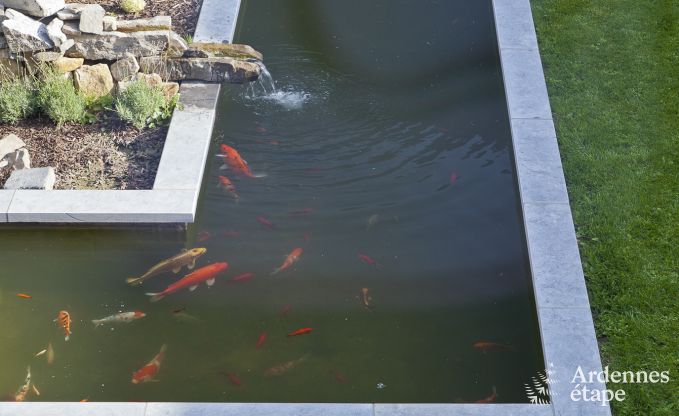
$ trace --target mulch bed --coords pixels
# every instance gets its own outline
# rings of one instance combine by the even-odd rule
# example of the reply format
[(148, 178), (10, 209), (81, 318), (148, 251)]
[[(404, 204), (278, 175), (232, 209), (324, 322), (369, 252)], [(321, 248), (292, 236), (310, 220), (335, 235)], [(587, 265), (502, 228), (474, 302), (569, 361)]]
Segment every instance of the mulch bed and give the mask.
[[(20, 137), (26, 144), (31, 160), (31, 167), (40, 167), (53, 166), (57, 179), (54, 189), (151, 189), (153, 184), (167, 133), (167, 127), (139, 130), (116, 121), (82, 125), (78, 124), (65, 125), (57, 129), (49, 119), (31, 119), (12, 125), (0, 125), (0, 138), (12, 132)], [(4, 183), (10, 174), (10, 169), (0, 169), (0, 184)]]
[(172, 29), (182, 36), (193, 35), (195, 30), (202, 0), (146, 0), (146, 6), (144, 10), (137, 14), (129, 14), (124, 12), (119, 5), (119, 0), (77, 0), (78, 3), (100, 4), (107, 12), (115, 14), (120, 19), (128, 20), (130, 19), (147, 18), (159, 16), (171, 16), (172, 20)]
[[(152, 189), (157, 169), (167, 133), (167, 126), (141, 130), (122, 123), (115, 117), (103, 118), (99, 121), (85, 125), (71, 124), (58, 128), (48, 119), (33, 119), (21, 121), (15, 125), (0, 124), (0, 138), (10, 133), (17, 134), (26, 144), (31, 158), (31, 167), (54, 167), (57, 179), (54, 189)], [(132, 19), (168, 15), (172, 17), (173, 30), (183, 36), (192, 35), (195, 30), (202, 0), (146, 0), (146, 8), (139, 14), (126, 14), (119, 6), (119, 0), (79, 0), (80, 3), (99, 3), (106, 11), (117, 15), (119, 19)], [(10, 174), (10, 169), (0, 169), (0, 188)]]

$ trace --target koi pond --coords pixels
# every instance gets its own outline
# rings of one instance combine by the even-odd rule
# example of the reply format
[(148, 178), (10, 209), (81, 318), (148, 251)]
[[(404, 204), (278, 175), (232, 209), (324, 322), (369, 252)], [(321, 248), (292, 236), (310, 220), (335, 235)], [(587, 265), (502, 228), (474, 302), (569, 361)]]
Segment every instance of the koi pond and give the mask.
[[(270, 76), (251, 86), (224, 86), (197, 221), (187, 232), (153, 227), (94, 229), (72, 228), (13, 228), (0, 230), (0, 393), (12, 401), (24, 382), (28, 365), (39, 394), (29, 390), (26, 401), (95, 401), (527, 403), (524, 385), (544, 367), (518, 193), (506, 103), (490, 1), (351, 0), (277, 1), (243, 1), (236, 40), (262, 50)], [(125, 279), (140, 276), (157, 263), (193, 248), (206, 248), (195, 252), (195, 268), (158, 274), (133, 287)], [(196, 269), (195, 279), (179, 291), (149, 298)], [(166, 268), (184, 267), (193, 260), (181, 259)], [(91, 322), (122, 312), (143, 312), (114, 316), (111, 321)], [(250, 165), (239, 164), (238, 154)]]

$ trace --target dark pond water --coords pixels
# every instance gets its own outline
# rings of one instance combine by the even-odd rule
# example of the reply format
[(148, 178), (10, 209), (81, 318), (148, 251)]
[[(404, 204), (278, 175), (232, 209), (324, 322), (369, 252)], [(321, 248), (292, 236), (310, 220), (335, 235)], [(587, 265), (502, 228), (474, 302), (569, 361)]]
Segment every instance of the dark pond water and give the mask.
[[(489, 397), (495, 387), (497, 402), (527, 402), (523, 384), (544, 367), (518, 198), (509, 127), (490, 1), (303, 0), (249, 1), (243, 4), (237, 41), (261, 49), (276, 86), (223, 87), (211, 160), (205, 180), (198, 221), (185, 234), (159, 229), (106, 230), (42, 229), (1, 231), (0, 246), (0, 392), (12, 395), (22, 383), (28, 364), (41, 394), (28, 400), (307, 402), (473, 402)], [(143, 292), (158, 292), (177, 279), (172, 273), (150, 279), (141, 287), (126, 286), (124, 278), (140, 274), (157, 262), (191, 246), (208, 248), (197, 266), (226, 261), (230, 266), (211, 287), (177, 293), (153, 304)], [(220, 144), (234, 147), (263, 178), (239, 179), (232, 170), (221, 170)], [(155, 383), (131, 384), (132, 373), (150, 361), (164, 343), (168, 349)], [(142, 310), (147, 316), (135, 322), (95, 328), (90, 320), (129, 310)], [(71, 339), (67, 342), (53, 320), (60, 310), (68, 310), (73, 318)], [(304, 251), (293, 266), (273, 276), (271, 272), (296, 247)], [(53, 365), (33, 356), (50, 342), (56, 355)], [(219, 174), (231, 178), (240, 200), (219, 186)], [(251, 271), (253, 279), (229, 284), (231, 278)], [(311, 333), (293, 337), (285, 336), (299, 328), (314, 328)], [(261, 348), (255, 347), (262, 332), (268, 334)], [(29, 293), (33, 299), (19, 299), (15, 293)], [(477, 342), (493, 343), (483, 352)]]

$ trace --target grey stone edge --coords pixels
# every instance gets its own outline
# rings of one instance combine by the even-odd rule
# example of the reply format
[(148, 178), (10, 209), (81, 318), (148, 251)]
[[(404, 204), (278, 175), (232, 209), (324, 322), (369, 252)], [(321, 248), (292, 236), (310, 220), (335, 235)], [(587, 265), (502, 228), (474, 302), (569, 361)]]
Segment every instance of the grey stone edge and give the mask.
[[(180, 104), (173, 114), (159, 164), (153, 188), (149, 190), (110, 190), (92, 191), (58, 190), (49, 191), (31, 190), (10, 191), (0, 189), (0, 223), (88, 223), (93, 224), (116, 223), (190, 223), (194, 222), (202, 182), (211, 140), (220, 88), (220, 84), (193, 82), (183, 82), (180, 91)], [(234, 35), (241, 1), (204, 0), (199, 17), (194, 41), (206, 41), (230, 43)]]
[[(514, 145), (518, 178), (546, 368), (554, 371), (556, 381), (550, 385), (553, 401), (548, 405), (503, 404), (331, 404), (219, 403), (0, 403), (0, 416), (16, 415), (19, 408), (25, 416), (49, 414), (55, 415), (162, 416), (289, 416), (324, 415), (387, 416), (433, 416), (526, 415), (530, 416), (611, 415), (608, 404), (575, 402), (570, 400), (571, 377), (577, 367), (581, 365), (584, 371), (601, 371), (601, 365), (562, 169), (533, 23), (529, 0), (492, 0)], [(209, 37), (213, 32), (200, 26), (204, 15), (217, 11), (217, 0), (205, 0), (197, 33)], [(169, 175), (156, 180), (159, 186), (181, 189), (185, 181), (177, 179), (176, 186)], [(14, 193), (0, 192), (0, 208), (11, 203)], [(165, 161), (161, 160), (161, 166), (172, 168), (172, 152)], [(196, 97), (192, 103), (199, 108), (207, 103)], [(216, 96), (219, 89), (208, 89)], [(602, 384), (590, 388), (606, 388)], [(195, 88), (184, 84), (183, 89)], [(185, 127), (175, 127), (179, 132)]]
[[(601, 372), (602, 368), (575, 232), (538, 45), (531, 9), (530, 0), (492, 0), (513, 143), (520, 196), (546, 369), (550, 370), (551, 407), (554, 415), (594, 415), (611, 416), (610, 403), (576, 401), (571, 399), (571, 393), (578, 383), (571, 383), (579, 366), (586, 373), (592, 371)], [(588, 389), (604, 390), (606, 385), (597, 382), (587, 385)]]

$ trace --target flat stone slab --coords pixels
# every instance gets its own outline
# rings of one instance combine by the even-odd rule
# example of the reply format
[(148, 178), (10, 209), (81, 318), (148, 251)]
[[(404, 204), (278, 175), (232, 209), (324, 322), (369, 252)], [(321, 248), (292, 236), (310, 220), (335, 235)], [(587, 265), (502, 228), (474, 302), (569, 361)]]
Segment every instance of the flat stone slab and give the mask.
[(40, 223), (193, 223), (197, 198), (192, 190), (63, 190), (43, 191), (17, 190), (12, 200), (7, 214), (9, 222)]
[(158, 16), (145, 19), (123, 20), (118, 20), (116, 24), (117, 26), (117, 31), (124, 32), (152, 31), (167, 30), (171, 30), (172, 21), (170, 16)]
[(4, 189), (13, 190), (52, 190), (56, 179), (54, 169), (51, 167), (45, 167), (43, 168), (37, 168), (16, 170), (12, 172), (10, 176), (4, 185)]
[[(0, 223), (8, 222), (7, 216), (7, 212), (14, 195), (15, 191), (13, 190), (6, 190), (0, 189)], [(0, 416), (2, 414), (1, 405), (0, 406)]]
[(105, 32), (100, 35), (86, 34), (82, 33), (78, 34), (71, 34), (66, 32), (73, 26), (68, 24), (64, 24), (64, 32), (68, 34), (75, 40), (75, 45), (66, 52), (66, 56), (91, 60), (118, 60), (130, 55), (137, 57), (156, 56), (160, 54), (167, 48), (169, 41), (168, 31), (154, 31), (129, 33), (117, 32)]
[(147, 73), (158, 73), (164, 78), (172, 81), (191, 80), (197, 80), (211, 82), (215, 82), (242, 83), (255, 80), (261, 75), (261, 68), (255, 63), (229, 58), (177, 58), (145, 57), (140, 59), (140, 63), (141, 71)]

